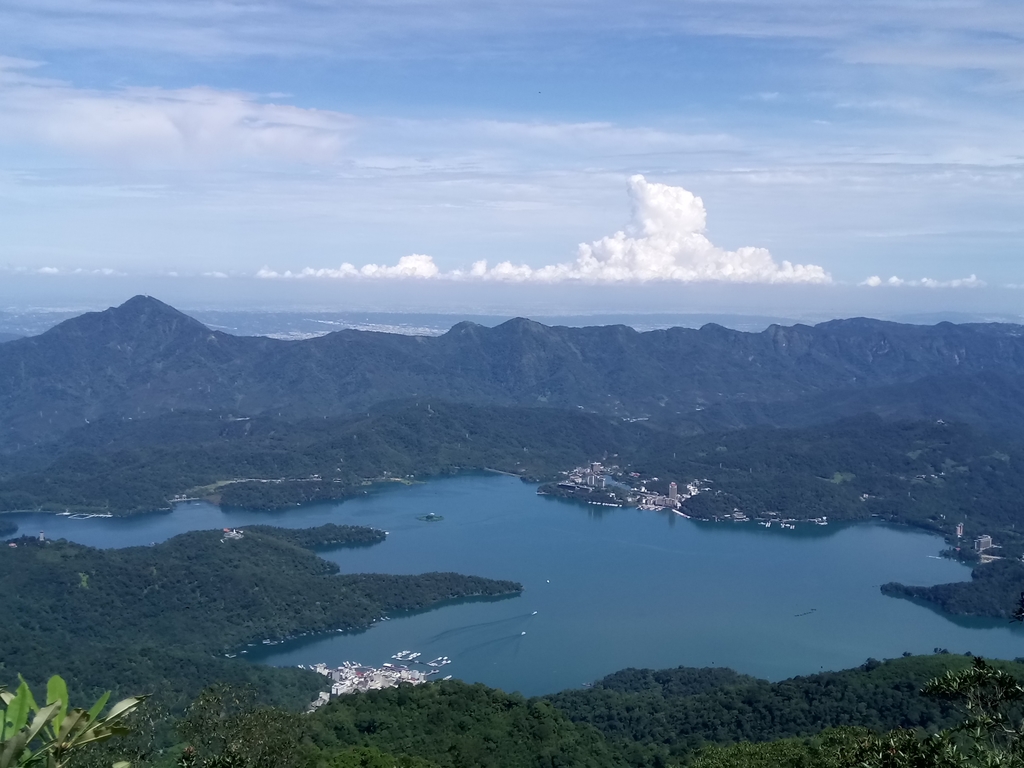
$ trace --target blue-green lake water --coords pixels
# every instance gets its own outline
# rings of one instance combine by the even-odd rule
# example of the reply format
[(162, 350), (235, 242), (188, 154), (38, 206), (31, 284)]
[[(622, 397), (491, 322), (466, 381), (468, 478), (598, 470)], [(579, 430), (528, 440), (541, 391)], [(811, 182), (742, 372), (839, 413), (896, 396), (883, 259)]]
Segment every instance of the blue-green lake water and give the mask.
[[(25, 534), (39, 531), (104, 548), (148, 544), (188, 530), (263, 523), (301, 528), (328, 522), (369, 525), (390, 531), (386, 543), (369, 548), (321, 552), (347, 572), (413, 573), (446, 570), (519, 581), (526, 587), (521, 596), (497, 601), (454, 604), (411, 616), (395, 616), (363, 632), (326, 635), (249, 649), (249, 659), (281, 666), (349, 660), (378, 665), (400, 650), (419, 651), (425, 660), (444, 655), (454, 660), (442, 673), (532, 695), (577, 686), (624, 667), (723, 666), (770, 679), (854, 666), (867, 659), (930, 652), (937, 647), (1001, 658), (1024, 656), (1024, 632), (1001, 621), (952, 619), (918, 604), (881, 595), (879, 585), (887, 581), (932, 584), (970, 578), (968, 568), (936, 556), (944, 544), (937, 536), (885, 525), (799, 526), (795, 531), (767, 529), (750, 523), (705, 524), (662, 513), (593, 507), (537, 496), (534, 487), (511, 477), (474, 475), (387, 488), (337, 504), (312, 505), (280, 513), (226, 512), (204, 502), (179, 505), (173, 512), (126, 518), (80, 520), (36, 514), (12, 515)], [(430, 512), (444, 516), (443, 522), (422, 522), (416, 518)]]

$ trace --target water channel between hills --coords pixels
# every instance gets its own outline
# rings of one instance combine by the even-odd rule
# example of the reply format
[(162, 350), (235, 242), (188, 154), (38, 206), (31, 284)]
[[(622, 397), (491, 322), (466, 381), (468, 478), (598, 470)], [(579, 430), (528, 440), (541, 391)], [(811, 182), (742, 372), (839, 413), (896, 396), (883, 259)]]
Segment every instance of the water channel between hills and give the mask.
[[(522, 582), (523, 595), (493, 602), (465, 602), (410, 616), (396, 616), (362, 633), (330, 634), (249, 649), (248, 659), (279, 666), (321, 662), (336, 665), (348, 660), (379, 666), (399, 650), (421, 651), (423, 660), (446, 655), (454, 661), (440, 673), (532, 695), (574, 687), (624, 667), (725, 666), (770, 679), (858, 665), (868, 657), (891, 658), (904, 652), (927, 653), (937, 647), (1001, 658), (1024, 656), (1024, 632), (1001, 621), (953, 619), (911, 602), (882, 596), (878, 586), (886, 581), (932, 584), (970, 578), (968, 567), (935, 557), (943, 545), (940, 537), (883, 525), (798, 526), (796, 531), (769, 530), (751, 523), (702, 524), (670, 514), (588, 506), (536, 496), (535, 487), (510, 477), (470, 475), (378, 490), (342, 503), (312, 505), (280, 513), (225, 511), (205, 503), (180, 504), (173, 512), (122, 518), (80, 520), (37, 514), (13, 514), (23, 533), (45, 532), (95, 546), (114, 547), (148, 544), (190, 530), (261, 523), (303, 528), (330, 522), (375, 526), (391, 532), (386, 543), (365, 549), (337, 549), (320, 553), (348, 572), (415, 573), (441, 569)], [(416, 518), (432, 513), (444, 516), (443, 522), (425, 522)]]

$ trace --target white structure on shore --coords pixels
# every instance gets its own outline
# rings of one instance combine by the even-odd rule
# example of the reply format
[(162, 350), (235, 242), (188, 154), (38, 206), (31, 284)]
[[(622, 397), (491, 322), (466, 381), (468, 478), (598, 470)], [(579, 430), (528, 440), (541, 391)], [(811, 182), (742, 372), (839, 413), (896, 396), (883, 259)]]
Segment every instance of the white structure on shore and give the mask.
[(317, 709), (325, 704), (333, 697), (360, 692), (396, 687), (402, 683), (417, 685), (426, 682), (429, 674), (401, 665), (386, 663), (381, 667), (370, 667), (351, 662), (345, 662), (341, 667), (331, 668), (321, 662), (308, 668), (332, 680), (330, 691), (323, 691), (311, 705), (310, 711)]

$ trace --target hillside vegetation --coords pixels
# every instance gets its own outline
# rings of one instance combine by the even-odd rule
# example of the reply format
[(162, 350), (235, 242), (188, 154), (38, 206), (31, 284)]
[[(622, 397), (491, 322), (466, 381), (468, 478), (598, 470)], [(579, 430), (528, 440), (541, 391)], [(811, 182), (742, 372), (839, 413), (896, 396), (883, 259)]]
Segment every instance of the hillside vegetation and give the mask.
[(357, 419), (320, 419), (294, 424), (263, 416), (244, 420), (213, 414), (172, 414), (146, 421), (104, 421), (71, 432), (59, 445), (25, 454), (0, 472), (0, 510), (33, 509), (132, 512), (167, 508), (175, 495), (204, 494), (223, 504), (251, 508), (281, 508), (306, 501), (343, 498), (380, 479), (446, 475), (462, 470), (493, 468), (533, 479), (557, 477), (559, 471), (597, 458), (654, 479), (649, 487), (667, 492), (668, 481), (707, 480), (709, 490), (686, 502), (686, 513), (707, 519), (739, 509), (752, 517), (771, 512), (802, 519), (826, 516), (832, 521), (880, 519), (916, 525), (949, 536), (962, 521), (968, 538), (985, 532), (997, 537), (1007, 555), (1024, 553), (1024, 541), (1015, 527), (1024, 490), (1024, 446), (959, 425), (934, 422), (888, 422), (870, 416), (802, 429), (761, 428), (686, 437), (592, 414), (532, 408), (485, 407), (437, 402), (414, 402), (383, 407)]
[[(0, 509), (104, 510), (119, 513), (167, 508), (173, 496), (186, 493), (213, 494), (222, 504), (254, 508), (280, 508), (306, 501), (346, 497), (372, 479), (438, 476), (464, 469), (494, 468), (528, 477), (543, 477), (589, 459), (595, 451), (636, 446), (648, 430), (590, 414), (527, 408), (492, 408), (419, 401), (381, 408), (355, 418), (315, 419), (293, 424), (270, 416), (242, 420), (220, 414), (182, 413), (141, 421), (105, 421), (75, 430), (59, 442), (8, 460), (0, 484)], [(273, 483), (238, 483), (210, 488), (217, 482), (241, 478), (285, 480)]]
[(412, 575), (340, 575), (336, 564), (320, 558), (305, 546), (368, 546), (383, 540), (383, 533), (369, 528), (330, 525), (301, 532), (258, 526), (246, 530), (241, 540), (223, 540), (220, 531), (191, 532), (150, 547), (100, 550), (63, 541), (41, 542), (30, 538), (18, 539), (16, 548), (0, 548), (0, 616), (0, 676), (9, 685), (19, 673), (36, 682), (58, 667), (76, 689), (89, 693), (112, 686), (124, 694), (151, 693), (166, 706), (181, 707), (213, 681), (257, 683), (268, 699), (295, 706), (310, 702), (320, 684), (317, 674), (255, 666), (223, 655), (244, 649), (245, 644), (315, 632), (360, 629), (392, 611), (423, 610), (438, 602), (463, 597), (517, 595), (522, 587), (516, 583), (448, 573)]
[[(882, 662), (870, 660), (860, 668), (794, 678), (774, 683), (722, 670), (683, 668), (663, 670), (627, 669), (597, 681), (590, 689), (564, 691), (547, 698), (575, 722), (592, 725), (627, 752), (635, 744), (666, 756), (684, 756), (703, 745), (769, 741), (814, 735), (828, 728), (853, 726), (882, 731), (898, 728), (933, 730), (954, 724), (960, 716), (953, 704), (920, 695), (925, 683), (949, 670), (968, 669), (971, 658), (943, 654), (934, 656), (910, 657)], [(1024, 678), (1024, 665), (1007, 661), (998, 667)]]
[[(963, 713), (955, 711), (959, 698), (923, 694), (933, 680), (976, 674), (978, 667), (965, 657), (944, 655), (868, 662), (860, 668), (770, 683), (720, 669), (624, 670), (597, 683), (593, 689), (534, 699), (452, 680), (338, 697), (308, 717), (255, 705), (247, 694), (220, 685), (205, 692), (178, 724), (178, 732), (193, 749), (190, 765), (248, 768), (522, 768), (657, 768), (692, 765), (704, 768), (788, 766), (830, 768), (891, 765), (870, 758), (872, 744), (888, 744), (893, 737), (907, 755), (923, 735), (963, 722)], [(162, 759), (150, 748), (131, 755), (138, 766), (160, 764)], [(1005, 681), (1020, 680), (1024, 665), (1007, 663), (996, 666), (996, 674), (1009, 673)], [(909, 765), (949, 767), (969, 764), (920, 760)]]

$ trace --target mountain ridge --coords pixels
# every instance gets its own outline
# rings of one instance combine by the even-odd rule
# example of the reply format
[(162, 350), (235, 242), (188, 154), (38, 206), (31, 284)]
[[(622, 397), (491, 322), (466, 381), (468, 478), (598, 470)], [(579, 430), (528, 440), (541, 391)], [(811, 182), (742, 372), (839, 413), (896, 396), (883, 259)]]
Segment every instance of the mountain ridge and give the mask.
[[(356, 413), (383, 401), (426, 396), (471, 403), (579, 408), (616, 417), (674, 421), (690, 431), (753, 423), (791, 423), (822, 418), (807, 409), (828, 415), (831, 400), (843, 401), (838, 416), (865, 410), (883, 410), (899, 393), (888, 393), (879, 406), (868, 394), (909, 388), (930, 379), (936, 416), (959, 409), (958, 417), (992, 429), (1024, 423), (1024, 404), (1004, 419), (979, 408), (963, 410), (962, 393), (972, 376), (1000, 379), (1005, 402), (1024, 401), (1024, 327), (1005, 324), (915, 326), (858, 317), (815, 325), (772, 326), (759, 333), (735, 331), (710, 323), (699, 329), (674, 328), (641, 332), (622, 325), (582, 327), (549, 326), (520, 317), (491, 328), (464, 321), (437, 338), (347, 329), (303, 341), (235, 336), (210, 328), (153, 297), (137, 296), (114, 308), (69, 319), (42, 334), (0, 344), (0, 428), (6, 451), (58, 436), (66, 430), (101, 417), (143, 418), (176, 410), (234, 411), (241, 415), (274, 414), (293, 419)], [(745, 411), (772, 413), (758, 416), (737, 416)]]

